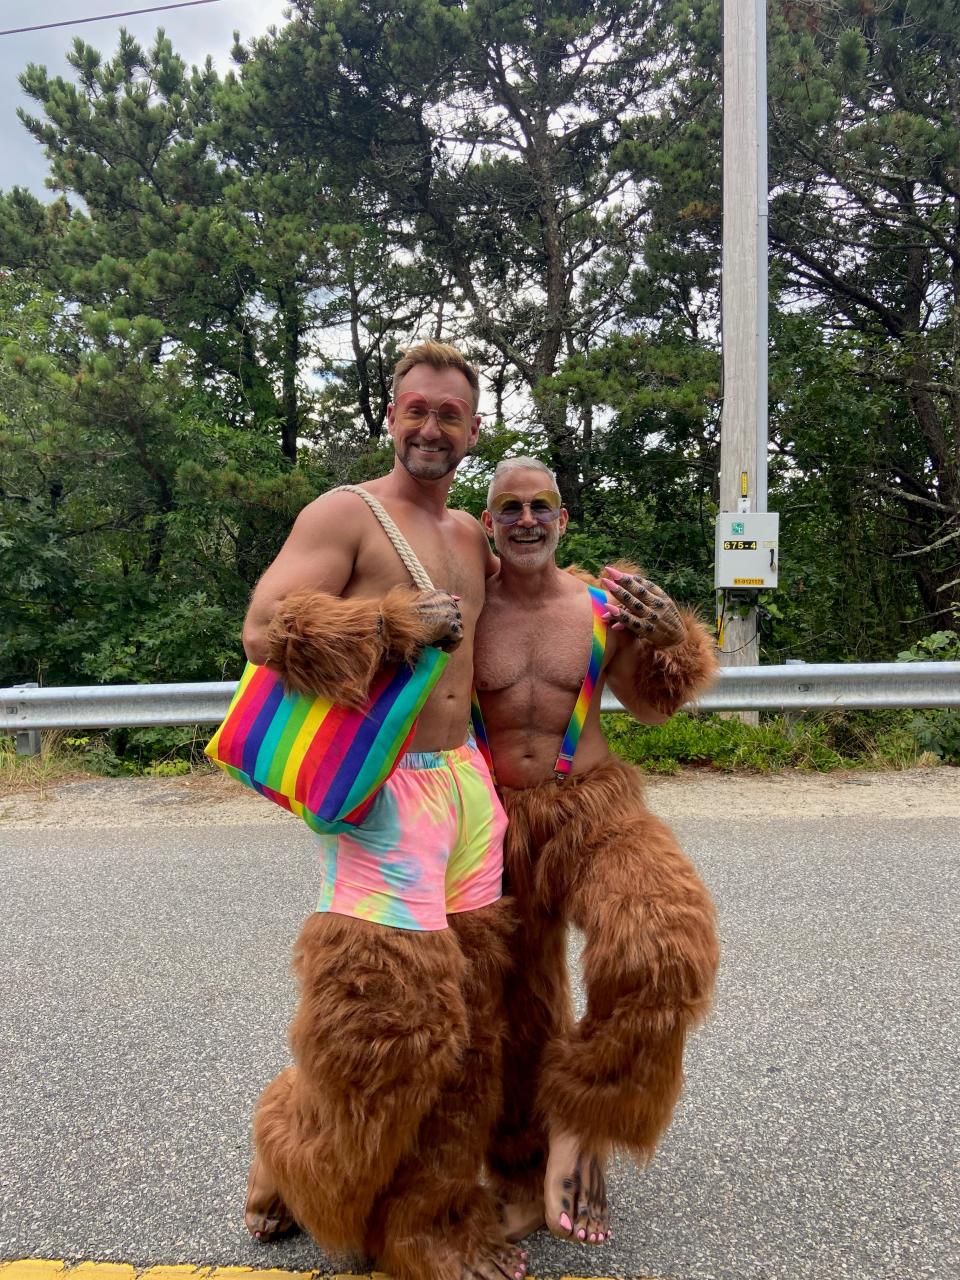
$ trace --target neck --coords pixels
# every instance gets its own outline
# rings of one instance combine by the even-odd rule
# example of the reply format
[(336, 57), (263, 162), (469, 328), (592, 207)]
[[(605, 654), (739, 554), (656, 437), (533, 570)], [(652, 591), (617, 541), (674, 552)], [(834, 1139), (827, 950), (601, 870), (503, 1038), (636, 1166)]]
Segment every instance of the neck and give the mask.
[(434, 511), (438, 514), (446, 509), (447, 498), (455, 476), (455, 471), (451, 471), (447, 475), (437, 479), (422, 479), (412, 476), (397, 458), (395, 459), (393, 469), (384, 479), (383, 491), (398, 500), (408, 502), (422, 509)]
[(501, 591), (508, 598), (528, 601), (542, 599), (558, 594), (558, 587), (563, 581), (565, 575), (552, 559), (541, 568), (531, 569), (520, 569), (501, 558), (498, 578)]

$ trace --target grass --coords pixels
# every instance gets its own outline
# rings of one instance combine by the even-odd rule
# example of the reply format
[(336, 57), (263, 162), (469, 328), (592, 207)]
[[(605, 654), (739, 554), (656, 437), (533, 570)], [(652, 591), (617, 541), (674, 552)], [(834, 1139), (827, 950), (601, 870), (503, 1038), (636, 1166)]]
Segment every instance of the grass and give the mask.
[(41, 736), (41, 755), (17, 756), (13, 738), (0, 737), (0, 796), (28, 792), (37, 792), (41, 800), (55, 784), (90, 775), (90, 770), (85, 761), (66, 745), (69, 730), (46, 730)]

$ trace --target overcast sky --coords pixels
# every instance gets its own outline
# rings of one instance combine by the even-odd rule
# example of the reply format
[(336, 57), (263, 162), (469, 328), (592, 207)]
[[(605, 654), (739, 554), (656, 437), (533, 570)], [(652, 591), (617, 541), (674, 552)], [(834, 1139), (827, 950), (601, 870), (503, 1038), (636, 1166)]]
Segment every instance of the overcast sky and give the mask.
[[(175, 50), (189, 65), (202, 63), (208, 53), (221, 73), (228, 67), (233, 30), (239, 30), (242, 40), (262, 33), (271, 25), (282, 25), (287, 0), (217, 0), (200, 6), (0, 37), (0, 189), (7, 190), (15, 185), (27, 186), (39, 196), (48, 198), (52, 195), (43, 186), (48, 167), (41, 146), (32, 138), (15, 114), (20, 105), (37, 114), (40, 110), (23, 93), (18, 82), (19, 73), (31, 62), (45, 65), (50, 75), (73, 75), (65, 57), (77, 35), (106, 55), (115, 53), (120, 26), (125, 26), (143, 45), (151, 42), (159, 25), (164, 28)], [(0, 0), (0, 30), (147, 7), (151, 3), (165, 3), (171, 0)]]

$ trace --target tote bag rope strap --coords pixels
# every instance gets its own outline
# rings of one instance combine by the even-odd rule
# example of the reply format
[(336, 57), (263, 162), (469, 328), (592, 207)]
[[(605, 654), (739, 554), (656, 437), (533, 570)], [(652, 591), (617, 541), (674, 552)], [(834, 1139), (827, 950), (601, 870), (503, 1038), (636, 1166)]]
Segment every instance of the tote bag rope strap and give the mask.
[(339, 487), (339, 491), (355, 493), (365, 501), (383, 528), (415, 583), (422, 591), (434, 591), (433, 583), (414, 552), (394, 521), (382, 505), (372, 494), (358, 486), (345, 485)]

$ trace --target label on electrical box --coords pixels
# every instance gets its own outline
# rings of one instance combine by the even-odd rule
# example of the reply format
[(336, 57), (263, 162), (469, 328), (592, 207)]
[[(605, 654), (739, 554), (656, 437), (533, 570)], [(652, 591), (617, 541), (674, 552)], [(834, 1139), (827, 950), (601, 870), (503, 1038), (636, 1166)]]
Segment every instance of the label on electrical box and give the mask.
[(717, 589), (740, 589), (745, 590), (772, 589), (778, 585), (779, 514), (772, 512), (738, 511), (718, 513), (715, 531), (715, 585)]

